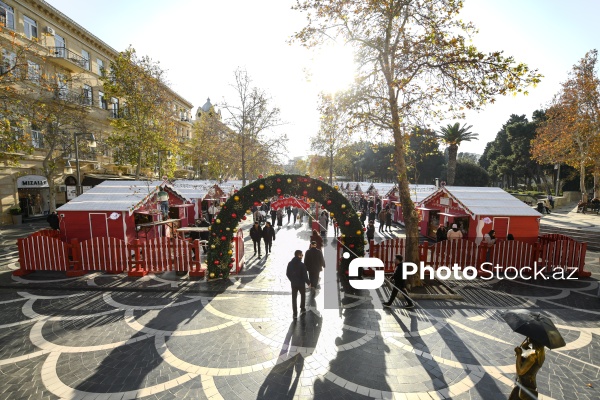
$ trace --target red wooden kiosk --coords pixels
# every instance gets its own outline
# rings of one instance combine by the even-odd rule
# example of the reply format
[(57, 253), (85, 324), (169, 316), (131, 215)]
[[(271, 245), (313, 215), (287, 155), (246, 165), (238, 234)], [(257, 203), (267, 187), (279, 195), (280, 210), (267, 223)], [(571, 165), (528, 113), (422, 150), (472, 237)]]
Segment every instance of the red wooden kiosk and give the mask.
[[(128, 244), (137, 238), (146, 239), (165, 235), (167, 226), (171, 223), (171, 230), (177, 226), (188, 226), (190, 219), (187, 211), (193, 206), (168, 183), (161, 181), (105, 181), (62, 206), (57, 211), (60, 221), (61, 238), (65, 241), (70, 241), (74, 239), (83, 240), (96, 237), (110, 237), (123, 240)], [(160, 186), (169, 194), (169, 217), (167, 221), (163, 221), (155, 196)]]
[(437, 190), (422, 200), (416, 208), (421, 216), (419, 226), (421, 235), (434, 238), (439, 225), (451, 226), (456, 223), (463, 233), (464, 237), (479, 243), (485, 234), (494, 228), (497, 239), (505, 239), (508, 233), (512, 234), (516, 240), (524, 242), (533, 243), (537, 242), (541, 215), (534, 209), (500, 188), (492, 187), (469, 187), (445, 186)]

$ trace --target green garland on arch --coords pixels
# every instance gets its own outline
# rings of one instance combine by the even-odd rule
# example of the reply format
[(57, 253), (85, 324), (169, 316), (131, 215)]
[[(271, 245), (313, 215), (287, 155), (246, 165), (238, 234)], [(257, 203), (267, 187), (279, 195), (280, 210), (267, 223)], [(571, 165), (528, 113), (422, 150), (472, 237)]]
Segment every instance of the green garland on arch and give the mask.
[(303, 197), (320, 203), (336, 220), (339, 226), (343, 244), (350, 249), (359, 257), (364, 256), (364, 248), (365, 242), (364, 229), (352, 205), (339, 191), (337, 186), (332, 187), (323, 181), (306, 176), (290, 174), (277, 174), (265, 178), (261, 178), (245, 186), (235, 193), (223, 204), (210, 229), (209, 247), (207, 259), (208, 278), (227, 278), (233, 265), (233, 242), (239, 222), (250, 216), (249, 212), (252, 207), (272, 197), (289, 195), (296, 197)]

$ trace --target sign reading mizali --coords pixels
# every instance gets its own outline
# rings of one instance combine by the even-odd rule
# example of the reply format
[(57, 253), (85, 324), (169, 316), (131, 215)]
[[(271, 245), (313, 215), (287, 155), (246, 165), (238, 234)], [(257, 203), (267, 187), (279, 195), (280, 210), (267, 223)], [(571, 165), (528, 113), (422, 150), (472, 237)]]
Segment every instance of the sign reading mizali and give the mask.
[(37, 175), (28, 175), (17, 178), (17, 188), (47, 188), (49, 187), (47, 179), (45, 177)]

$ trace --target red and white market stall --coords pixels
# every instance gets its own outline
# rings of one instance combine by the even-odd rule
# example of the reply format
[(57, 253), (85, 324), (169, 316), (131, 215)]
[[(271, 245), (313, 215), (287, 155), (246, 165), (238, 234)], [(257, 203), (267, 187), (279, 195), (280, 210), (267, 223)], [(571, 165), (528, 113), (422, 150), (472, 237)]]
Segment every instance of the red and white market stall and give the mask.
[[(192, 205), (168, 183), (161, 181), (105, 181), (57, 209), (59, 217), (61, 238), (66, 241), (74, 239), (83, 240), (95, 237), (111, 237), (123, 240), (128, 243), (137, 238), (144, 239), (166, 235), (168, 231), (167, 227), (188, 226), (189, 219), (188, 212)], [(163, 221), (156, 195), (161, 189), (169, 193), (169, 219)]]
[(492, 187), (468, 187), (446, 186), (437, 190), (421, 201), (417, 209), (422, 216), (419, 226), (421, 235), (434, 238), (439, 225), (450, 227), (456, 223), (466, 239), (470, 239), (478, 243), (482, 240), (483, 236), (491, 230), (495, 230), (497, 239), (505, 239), (508, 233), (512, 234), (516, 240), (535, 244), (538, 238), (540, 219), (541, 215), (531, 207), (500, 188)]

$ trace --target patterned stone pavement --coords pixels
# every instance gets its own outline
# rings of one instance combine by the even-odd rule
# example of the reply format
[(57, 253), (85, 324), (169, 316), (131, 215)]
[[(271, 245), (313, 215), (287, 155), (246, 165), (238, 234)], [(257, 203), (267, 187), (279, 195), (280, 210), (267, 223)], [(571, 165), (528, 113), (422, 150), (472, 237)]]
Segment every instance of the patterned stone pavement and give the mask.
[[(505, 309), (526, 308), (539, 311), (555, 320), (568, 346), (546, 352), (546, 361), (537, 378), (542, 399), (600, 399), (600, 303), (597, 279), (569, 282), (454, 281), (447, 283), (464, 297), (464, 301), (420, 300), (414, 310), (403, 309), (399, 300), (393, 309), (381, 309), (389, 294), (386, 288), (370, 291), (340, 292), (337, 308), (324, 308), (324, 292), (307, 295), (309, 313), (295, 321), (291, 317), (291, 294), (284, 270), (295, 248), (307, 248), (308, 229), (295, 225), (280, 229), (271, 256), (256, 260), (247, 242), (248, 266), (242, 275), (219, 283), (195, 282), (167, 274), (135, 280), (119, 275), (92, 274), (75, 279), (53, 274), (38, 274), (14, 280), (8, 276), (17, 259), (9, 242), (1, 249), (0, 274), (5, 287), (0, 292), (0, 398), (13, 399), (174, 399), (289, 399), (293, 398), (346, 399), (506, 399), (514, 384), (514, 348), (524, 338), (512, 332), (499, 315)], [(598, 254), (589, 253), (589, 269), (599, 273)], [(331, 238), (325, 252), (329, 267), (333, 266), (334, 248)], [(333, 268), (326, 268), (321, 280), (335, 279)]]

